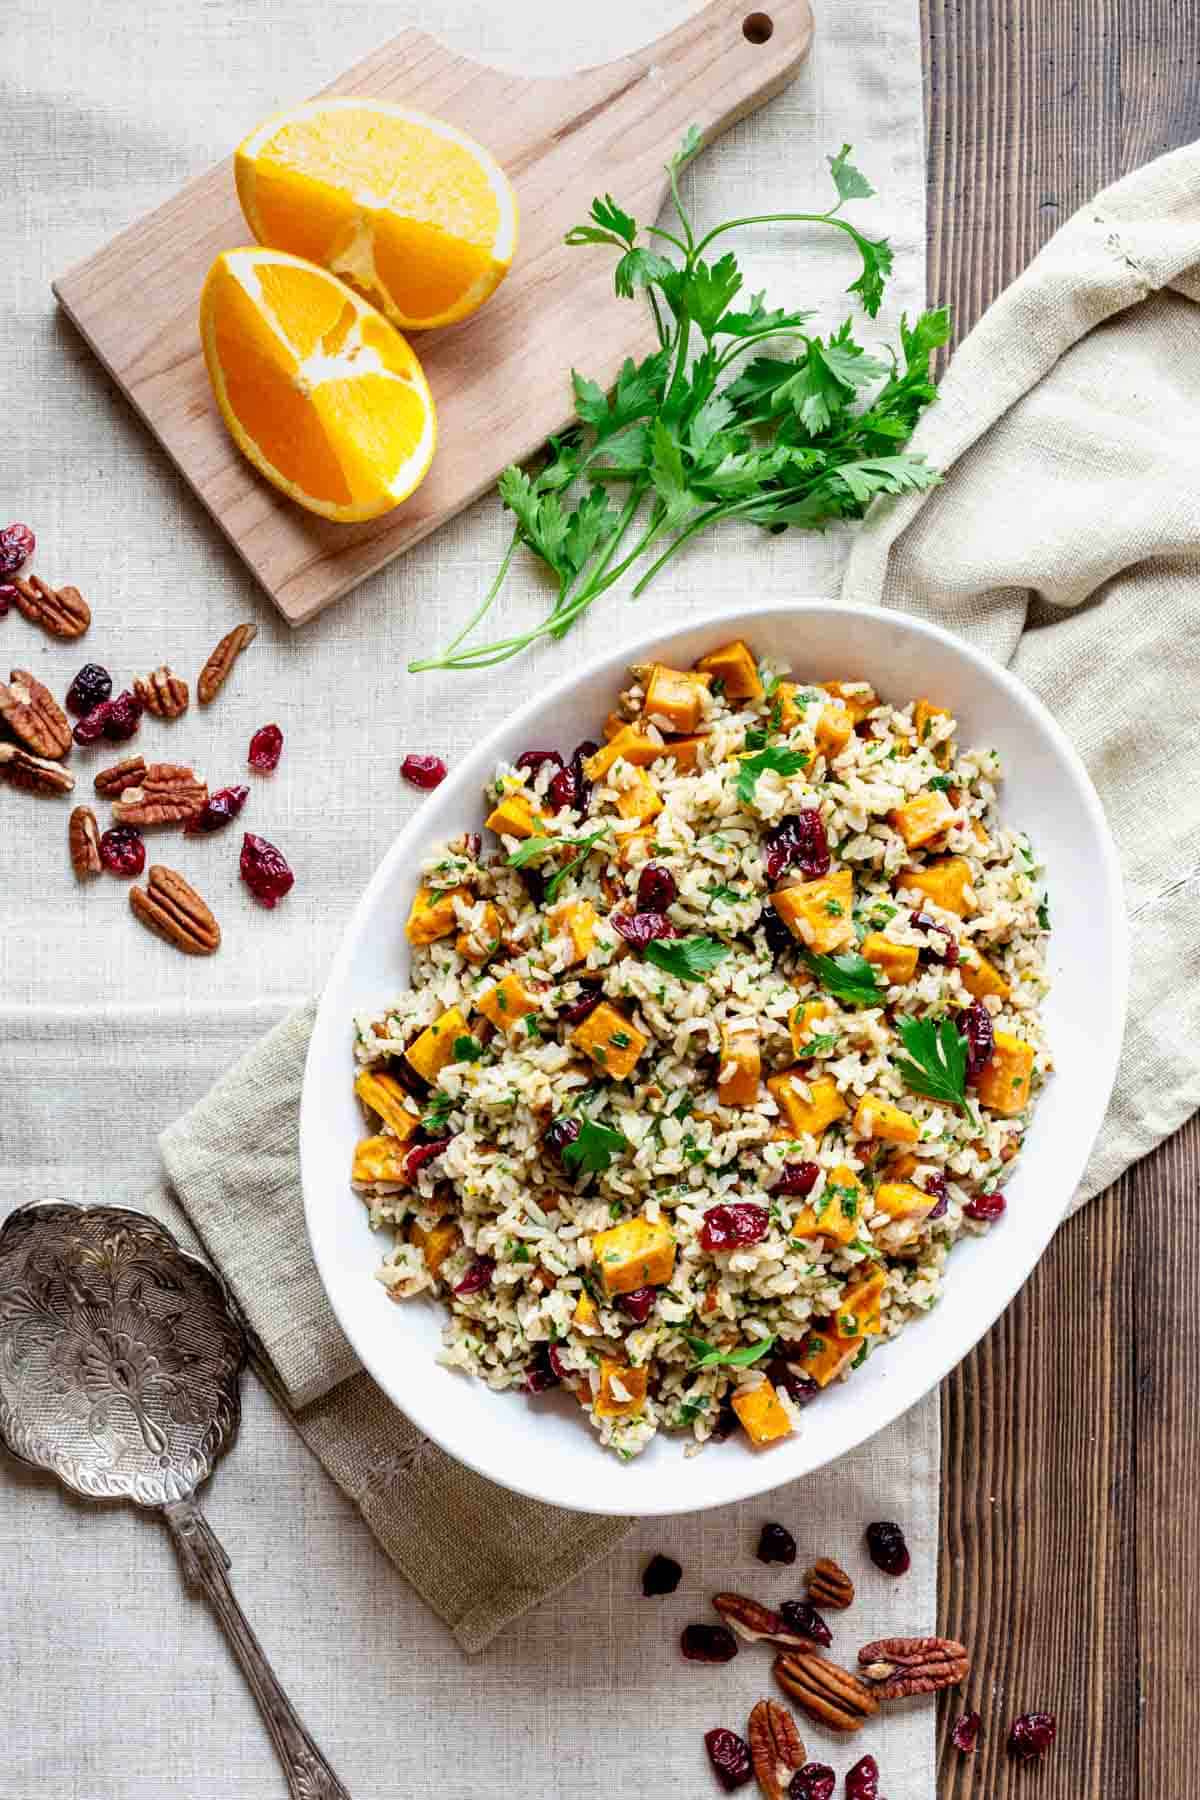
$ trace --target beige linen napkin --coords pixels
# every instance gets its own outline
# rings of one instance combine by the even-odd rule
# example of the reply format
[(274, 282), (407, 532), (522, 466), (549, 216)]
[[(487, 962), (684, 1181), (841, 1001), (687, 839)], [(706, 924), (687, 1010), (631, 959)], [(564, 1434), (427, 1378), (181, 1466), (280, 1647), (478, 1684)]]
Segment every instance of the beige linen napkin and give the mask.
[(848, 601), (909, 611), (947, 626), (1009, 665), (1043, 700), (1079, 749), (1099, 792), (1121, 854), (1132, 940), (1132, 978), (1127, 1032), (1113, 1100), (1074, 1205), (1082, 1204), (1177, 1128), (1200, 1104), (1200, 145), (1190, 145), (1144, 167), (1098, 195), (1071, 218), (961, 344), (914, 442), (947, 475), (943, 487), (876, 511), (853, 547), (842, 592)]
[(315, 1001), (284, 1019), (159, 1140), (173, 1189), (213, 1263), (223, 1272), (253, 1338), (255, 1365), (323, 1466), (360, 1511), (382, 1548), (469, 1653), (481, 1649), (505, 1624), (569, 1581), (621, 1541), (632, 1521), (579, 1515), (522, 1498), (471, 1472), (424, 1437), (360, 1368), (329, 1307), (309, 1252), (300, 1191), (297, 1121), (305, 1058), (315, 1012)]

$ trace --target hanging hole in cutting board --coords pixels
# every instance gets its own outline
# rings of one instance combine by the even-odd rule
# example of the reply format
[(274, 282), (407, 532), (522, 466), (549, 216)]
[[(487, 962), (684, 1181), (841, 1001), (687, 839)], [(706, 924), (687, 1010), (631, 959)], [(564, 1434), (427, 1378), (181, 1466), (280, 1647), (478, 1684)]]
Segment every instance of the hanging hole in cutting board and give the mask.
[(747, 16), (743, 23), (743, 35), (752, 44), (757, 46), (765, 44), (773, 35), (774, 22), (769, 15), (763, 12), (754, 12)]

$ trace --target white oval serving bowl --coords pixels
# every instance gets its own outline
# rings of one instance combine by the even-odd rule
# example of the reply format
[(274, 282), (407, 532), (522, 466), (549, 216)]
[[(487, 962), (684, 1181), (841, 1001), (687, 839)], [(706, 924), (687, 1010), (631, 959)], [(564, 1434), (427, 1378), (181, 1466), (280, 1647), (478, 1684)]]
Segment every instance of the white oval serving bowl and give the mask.
[[(1116, 1072), (1126, 1006), (1127, 948), (1120, 867), (1100, 803), (1078, 756), (1042, 705), (1005, 669), (942, 630), (900, 614), (815, 602), (746, 608), (625, 644), (580, 676), (569, 676), (519, 710), (451, 772), (389, 849), (353, 913), (321, 999), (306, 1066), (300, 1117), (301, 1170), (312, 1253), (335, 1314), (358, 1357), (394, 1403), (447, 1452), (504, 1487), (565, 1508), (633, 1516), (695, 1511), (764, 1492), (828, 1463), (886, 1426), (937, 1384), (969, 1350), (1020, 1288), (1065, 1212), (1102, 1121)], [(482, 786), (498, 762), (534, 745), (568, 748), (599, 731), (632, 662), (658, 657), (680, 667), (736, 635), (745, 637), (758, 654), (785, 658), (800, 680), (866, 679), (892, 701), (928, 694), (957, 715), (960, 743), (996, 747), (1004, 764), (1001, 817), (1028, 833), (1045, 864), (1053, 924), (1045, 1021), (1055, 1065), (1007, 1192), (1008, 1214), (989, 1234), (960, 1241), (950, 1255), (941, 1302), (806, 1410), (802, 1431), (777, 1446), (755, 1452), (740, 1435), (688, 1458), (685, 1437), (662, 1434), (629, 1465), (602, 1449), (568, 1396), (500, 1393), (436, 1363), (445, 1312), (433, 1301), (392, 1304), (373, 1275), (391, 1239), (373, 1231), (348, 1179), (354, 1145), (366, 1128), (353, 1090), (353, 1015), (381, 1010), (409, 978), (403, 928), (422, 857), (434, 843), (483, 824)]]

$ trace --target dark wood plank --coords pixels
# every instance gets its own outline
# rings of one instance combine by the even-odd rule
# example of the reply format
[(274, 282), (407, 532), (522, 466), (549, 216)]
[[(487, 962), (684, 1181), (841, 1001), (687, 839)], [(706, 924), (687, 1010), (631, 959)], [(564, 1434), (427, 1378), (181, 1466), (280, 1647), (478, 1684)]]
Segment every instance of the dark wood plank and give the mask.
[[(941, 1800), (1019, 1796), (1049, 1800), (1179, 1800), (1179, 1749), (1189, 1741), (1193, 1561), (1200, 1487), (1200, 1345), (1194, 1325), (1200, 1250), (1191, 1221), (1200, 1172), (1200, 1123), (1195, 1122), (1062, 1230), (1026, 1290), (944, 1389), (940, 1630), (972, 1644), (976, 1668), (966, 1697), (983, 1712), (987, 1737), (977, 1757), (963, 1760), (947, 1741), (962, 1698), (944, 1700), (938, 1790)], [(928, 112), (929, 295), (952, 303), (959, 338), (1077, 205), (1124, 172), (1200, 134), (1200, 13), (1190, 0), (922, 0)], [(1003, 1753), (1007, 1723), (1018, 1711), (1044, 1707), (1057, 1713), (1061, 1732), (1055, 1753), (1039, 1772), (1016, 1770)]]

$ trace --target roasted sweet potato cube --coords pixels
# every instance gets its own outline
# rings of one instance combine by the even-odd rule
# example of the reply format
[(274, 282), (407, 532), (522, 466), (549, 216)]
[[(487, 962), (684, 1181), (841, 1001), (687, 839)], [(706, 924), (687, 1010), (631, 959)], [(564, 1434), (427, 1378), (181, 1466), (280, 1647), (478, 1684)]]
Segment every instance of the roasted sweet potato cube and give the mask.
[(396, 1138), (386, 1134), (379, 1134), (359, 1141), (355, 1148), (352, 1169), (352, 1182), (361, 1185), (380, 1183), (403, 1183), (405, 1179), (404, 1170), (406, 1149)]
[(444, 1262), (457, 1247), (461, 1240), (457, 1225), (453, 1221), (445, 1220), (427, 1230), (414, 1223), (409, 1230), (409, 1240), (421, 1250), (428, 1271), (436, 1276)]
[(671, 1279), (675, 1265), (676, 1247), (672, 1232), (664, 1221), (650, 1221), (641, 1215), (596, 1234), (592, 1241), (595, 1266), (609, 1297), (631, 1292), (641, 1287), (663, 1285)]
[(482, 966), (499, 948), (501, 936), (501, 919), (497, 908), (489, 901), (484, 904), (482, 921), (471, 933), (461, 932), (455, 941), (455, 950), (467, 960)]
[(419, 1117), (413, 1110), (404, 1089), (394, 1076), (378, 1070), (363, 1070), (355, 1081), (355, 1093), (391, 1130), (401, 1145), (406, 1144), (418, 1129)]
[(456, 930), (457, 924), (454, 902), (457, 897), (468, 903), (474, 898), (469, 889), (464, 886), (447, 889), (434, 889), (422, 884), (414, 898), (405, 929), (407, 940), (414, 945), (426, 945)]
[(645, 687), (644, 712), (648, 719), (661, 730), (678, 735), (694, 733), (703, 715), (703, 694), (712, 677), (696, 671), (680, 671), (661, 664), (654, 664)]
[(912, 980), (918, 966), (919, 951), (917, 946), (893, 943), (880, 933), (870, 933), (862, 942), (861, 955), (882, 970), (889, 984), (903, 985)]
[(771, 904), (794, 936), (815, 952), (825, 954), (855, 945), (856, 939), (853, 918), (853, 875), (849, 867), (841, 867), (824, 876), (783, 887), (771, 895)]
[(526, 1016), (538, 1011), (538, 1001), (526, 990), (517, 974), (510, 972), (494, 985), (476, 998), (475, 1003), (480, 1011), (498, 1028), (510, 1033), (518, 1027)]
[[(926, 698), (918, 698), (913, 707), (913, 721), (918, 745), (924, 746), (928, 744), (933, 734), (933, 721), (943, 719), (952, 720), (953, 715), (945, 708), (936, 705)], [(937, 742), (933, 747), (933, 757), (939, 767), (944, 768), (949, 766), (953, 758), (953, 746), (951, 738), (947, 737)]]
[(458, 1006), (447, 1010), (410, 1045), (405, 1053), (405, 1058), (415, 1072), (431, 1083), (435, 1081), (441, 1069), (454, 1060), (454, 1043), (456, 1038), (467, 1033), (466, 1019)]
[(763, 698), (764, 691), (753, 654), (743, 640), (734, 640), (701, 657), (694, 666), (697, 671), (705, 672), (722, 683), (725, 695), (728, 699), (757, 701)]
[(837, 1165), (828, 1175), (825, 1187), (815, 1205), (809, 1204), (799, 1210), (793, 1217), (791, 1236), (795, 1238), (817, 1237), (834, 1246), (847, 1246), (858, 1234), (858, 1224), (863, 1202), (864, 1190), (856, 1175), (845, 1165)]
[(718, 1097), (724, 1106), (753, 1106), (758, 1099), (761, 1071), (761, 1059), (757, 1026), (752, 1019), (721, 1025), (721, 1048), (718, 1081)]
[(588, 1054), (601, 1070), (616, 1080), (623, 1080), (631, 1073), (648, 1042), (647, 1038), (617, 1008), (607, 1001), (602, 1001), (572, 1032), (571, 1041)]
[(708, 743), (708, 738), (702, 735), (673, 738), (658, 753), (674, 762), (677, 772), (684, 773), (696, 768)]
[(875, 1269), (872, 1273), (846, 1287), (843, 1292), (836, 1317), (836, 1323), (839, 1335), (849, 1338), (878, 1335), (881, 1329), (881, 1310), (882, 1298), (887, 1288), (887, 1275), (883, 1269)]
[(904, 1144), (913, 1144), (920, 1140), (920, 1126), (913, 1116), (894, 1104), (875, 1095), (867, 1094), (858, 1102), (853, 1121), (855, 1131), (863, 1137)]
[(846, 746), (854, 734), (854, 719), (849, 710), (838, 702), (823, 704), (814, 732), (814, 739), (817, 750), (828, 758), (836, 757)]
[(903, 868), (896, 877), (894, 885), (899, 890), (915, 890), (935, 904), (962, 917), (974, 911), (971, 870), (968, 862), (963, 857), (946, 857), (935, 860), (921, 869)]
[(505, 795), (497, 804), (486, 820), (487, 827), (499, 835), (525, 839), (537, 833), (545, 823), (544, 818), (536, 812), (530, 799), (525, 794), (515, 791)]
[(808, 1082), (809, 1099), (803, 1097), (803, 1085), (808, 1077), (805, 1069), (793, 1069), (769, 1078), (767, 1085), (793, 1135), (807, 1133), (819, 1137), (828, 1125), (847, 1114), (848, 1108), (833, 1076), (821, 1075)]
[(580, 1293), (572, 1317), (572, 1322), (576, 1329), (588, 1332), (596, 1330), (598, 1326), (599, 1314), (596, 1304), (587, 1290)]
[(776, 1389), (765, 1379), (758, 1387), (734, 1393), (731, 1402), (733, 1409), (752, 1444), (762, 1446), (781, 1439), (791, 1434), (793, 1427), (790, 1417), (780, 1401)]
[(928, 790), (917, 795), (889, 814), (889, 822), (900, 834), (909, 848), (919, 848), (942, 836), (955, 817), (955, 810), (945, 794), (937, 790)]
[(600, 1384), (593, 1409), (597, 1418), (633, 1416), (644, 1410), (648, 1384), (648, 1370), (643, 1367), (634, 1367), (615, 1358), (602, 1356), (600, 1360)]
[(619, 866), (626, 869), (635, 866), (649, 858), (654, 840), (653, 828), (646, 827), (624, 834), (618, 839), (616, 855)]
[(916, 1235), (916, 1230), (937, 1204), (936, 1197), (900, 1177), (893, 1163), (887, 1170), (889, 1179), (879, 1184), (873, 1196), (873, 1202), (876, 1210), (885, 1214), (889, 1223), (889, 1242), (899, 1244)]
[(1035, 1056), (1034, 1046), (1008, 1032), (997, 1030), (994, 1035), (994, 1054), (978, 1078), (976, 1092), (979, 1102), (990, 1110), (1005, 1116), (1012, 1116), (1024, 1110), (1029, 1101)]
[(584, 772), (589, 781), (600, 781), (620, 758), (634, 766), (646, 766), (666, 754), (665, 746), (648, 737), (634, 724), (626, 724), (610, 740), (584, 762)]
[(1003, 1000), (1009, 997), (1011, 990), (1001, 973), (979, 950), (969, 945), (963, 945), (960, 952), (959, 971), (963, 984), (975, 999), (993, 995)]
[(894, 1182), (905, 1182), (918, 1168), (918, 1159), (910, 1151), (901, 1151), (892, 1155), (887, 1164), (886, 1171), (888, 1180)]
[(589, 901), (570, 901), (556, 908), (548, 917), (555, 932), (565, 932), (570, 936), (574, 952), (573, 961), (583, 961), (594, 947), (597, 916), (594, 908)]
[(826, 1320), (816, 1325), (803, 1342), (798, 1359), (806, 1372), (823, 1389), (849, 1367), (865, 1342), (865, 1336), (841, 1336), (832, 1321)]
[(606, 716), (602, 729), (602, 737), (605, 743), (610, 742), (630, 723), (620, 713), (613, 711)]
[(838, 680), (821, 683), (825, 691), (837, 699), (850, 714), (855, 725), (864, 721), (879, 704), (878, 697), (869, 684), (848, 682)]
[(640, 823), (647, 823), (663, 811), (663, 804), (653, 784), (646, 777), (639, 777), (633, 784), (619, 793), (617, 800), (617, 811), (622, 818), (633, 819)]
[[(778, 707), (778, 724), (783, 731), (790, 731), (804, 719), (805, 704), (810, 703), (817, 697), (814, 689), (803, 689), (796, 683), (779, 681), (772, 697), (772, 705)], [(796, 697), (802, 693), (807, 696), (807, 702), (802, 704)]]
[(804, 1055), (813, 1038), (824, 1034), (824, 1023), (831, 1017), (828, 1003), (819, 999), (807, 999), (797, 1003), (789, 1016), (789, 1028), (794, 1052), (798, 1057)]

